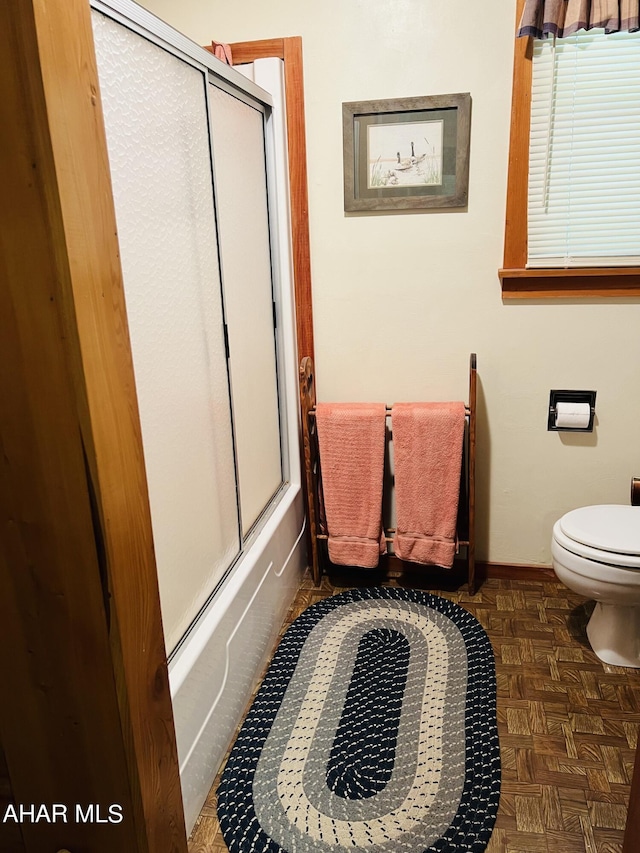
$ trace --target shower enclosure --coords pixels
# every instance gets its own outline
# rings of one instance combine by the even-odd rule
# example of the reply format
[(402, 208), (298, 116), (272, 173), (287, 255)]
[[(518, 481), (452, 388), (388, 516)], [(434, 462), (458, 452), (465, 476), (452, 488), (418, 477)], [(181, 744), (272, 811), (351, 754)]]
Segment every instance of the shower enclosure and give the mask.
[(143, 444), (187, 827), (192, 827), (282, 619), (305, 562), (299, 464), (295, 339), (281, 61), (257, 61), (251, 74), (263, 87), (228, 67), (136, 5), (125, 0), (92, 1), (92, 18)]

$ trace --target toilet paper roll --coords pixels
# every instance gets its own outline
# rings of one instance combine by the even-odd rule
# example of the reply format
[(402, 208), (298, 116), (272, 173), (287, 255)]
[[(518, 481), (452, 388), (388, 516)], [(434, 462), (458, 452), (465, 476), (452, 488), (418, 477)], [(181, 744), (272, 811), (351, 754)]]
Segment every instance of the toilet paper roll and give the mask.
[(591, 412), (589, 403), (557, 402), (556, 407), (555, 426), (561, 428), (566, 428), (583, 429), (589, 426)]

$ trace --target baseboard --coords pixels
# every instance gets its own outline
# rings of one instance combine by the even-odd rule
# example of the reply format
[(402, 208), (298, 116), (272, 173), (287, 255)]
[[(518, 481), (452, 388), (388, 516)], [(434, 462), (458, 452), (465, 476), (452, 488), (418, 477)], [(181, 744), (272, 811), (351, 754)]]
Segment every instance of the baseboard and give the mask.
[(529, 564), (512, 564), (478, 561), (476, 564), (476, 571), (479, 578), (487, 578), (513, 580), (530, 580), (547, 582), (557, 580), (552, 566)]
[[(553, 581), (557, 579), (552, 567), (546, 565), (502, 563), (487, 561), (476, 561), (476, 573), (477, 583), (485, 579), (530, 580), (544, 582)], [(466, 576), (466, 563), (462, 560), (454, 562), (454, 569), (450, 570), (434, 567), (430, 569), (432, 580), (436, 583), (446, 581), (453, 570), (457, 577)], [(388, 572), (393, 575), (399, 575), (406, 572), (407, 566), (415, 570), (417, 564), (406, 564), (394, 555), (388, 555), (386, 559)]]
[[(353, 573), (357, 578), (370, 577), (379, 581), (385, 578), (395, 578), (413, 582), (421, 588), (456, 588), (466, 582), (467, 569), (465, 560), (456, 560), (452, 569), (446, 569), (434, 566), (427, 567), (412, 563), (404, 562), (394, 555), (390, 554), (382, 557), (378, 569), (347, 569), (330, 563), (324, 567), (332, 574), (338, 575)], [(476, 584), (480, 584), (487, 579), (519, 580), (546, 582), (558, 580), (552, 567), (547, 565), (502, 563), (487, 561), (476, 561)]]

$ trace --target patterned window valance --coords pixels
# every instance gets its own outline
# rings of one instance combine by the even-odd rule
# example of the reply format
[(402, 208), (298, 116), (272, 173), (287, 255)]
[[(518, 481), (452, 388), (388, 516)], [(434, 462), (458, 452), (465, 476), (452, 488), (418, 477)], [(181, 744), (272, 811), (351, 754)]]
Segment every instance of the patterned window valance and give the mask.
[(526, 0), (520, 25), (516, 37), (533, 36), (537, 38), (566, 37), (582, 29), (604, 28), (606, 33), (625, 31), (633, 32), (640, 29), (639, 14), (640, 0)]

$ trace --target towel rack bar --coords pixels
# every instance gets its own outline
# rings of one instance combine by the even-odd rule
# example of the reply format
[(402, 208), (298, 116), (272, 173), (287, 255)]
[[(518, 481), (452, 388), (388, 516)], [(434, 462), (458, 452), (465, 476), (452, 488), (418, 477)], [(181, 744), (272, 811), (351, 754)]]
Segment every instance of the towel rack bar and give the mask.
[[(392, 414), (393, 407), (388, 405), (386, 407), (386, 412), (387, 416), (393, 415)], [(307, 413), (311, 417), (316, 417), (316, 408), (314, 407)], [(465, 415), (468, 417), (471, 413), (470, 407), (465, 404)]]
[[(320, 541), (327, 541), (329, 537), (328, 536), (327, 534), (316, 534), (316, 539)], [(393, 542), (393, 537), (385, 536), (385, 541), (391, 543)]]
[[(315, 539), (319, 541), (328, 541), (328, 535), (319, 533), (315, 535)], [(469, 540), (458, 540), (456, 544), (459, 546), (469, 546)], [(394, 541), (394, 537), (385, 536), (385, 541), (391, 543)]]

